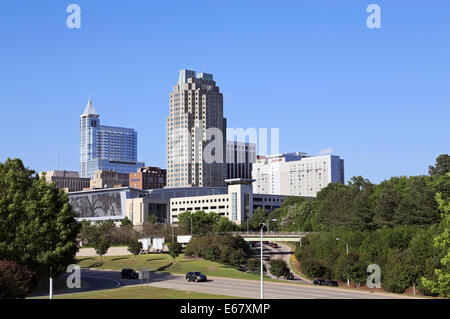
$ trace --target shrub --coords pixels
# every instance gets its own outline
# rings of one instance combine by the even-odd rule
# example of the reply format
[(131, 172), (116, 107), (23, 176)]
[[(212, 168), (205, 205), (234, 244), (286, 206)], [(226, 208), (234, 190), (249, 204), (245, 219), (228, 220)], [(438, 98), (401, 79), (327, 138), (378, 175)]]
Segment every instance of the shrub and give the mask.
[(230, 257), (230, 263), (235, 266), (238, 267), (241, 265), (246, 263), (248, 259), (248, 257), (246, 253), (241, 249), (240, 249), (232, 251)]
[(306, 276), (310, 278), (321, 277), (329, 277), (331, 273), (331, 270), (326, 267), (319, 261), (313, 258), (305, 258), (307, 259), (302, 259), (301, 263), (301, 267), (302, 271)]
[(23, 298), (36, 287), (37, 283), (37, 278), (35, 273), (22, 266), (18, 265), (14, 262), (10, 261), (0, 261), (0, 299), (8, 299)]
[(290, 270), (285, 261), (280, 259), (275, 259), (270, 261), (270, 269), (269, 269), (271, 273), (272, 274), (278, 278), (287, 274), (289, 274)]
[(254, 259), (249, 259), (247, 262), (247, 267), (249, 271), (254, 272), (260, 272), (260, 260)]

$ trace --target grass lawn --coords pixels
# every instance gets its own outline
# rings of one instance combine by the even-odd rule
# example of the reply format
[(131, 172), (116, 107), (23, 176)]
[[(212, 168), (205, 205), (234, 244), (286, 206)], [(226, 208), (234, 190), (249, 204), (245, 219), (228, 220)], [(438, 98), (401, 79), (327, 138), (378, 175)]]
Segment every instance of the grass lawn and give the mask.
[[(232, 266), (206, 260), (199, 258), (185, 258), (183, 254), (177, 257), (176, 261), (173, 265), (169, 266), (174, 260), (167, 254), (143, 254), (137, 256), (136, 261), (133, 255), (121, 256), (104, 256), (101, 262), (99, 257), (81, 257), (77, 258), (79, 266), (83, 268), (93, 268), (100, 269), (121, 270), (124, 268), (132, 268), (137, 271), (142, 268), (147, 268), (153, 271), (162, 271), (177, 274), (184, 274), (190, 271), (199, 271), (208, 276), (256, 280), (260, 279), (260, 273), (250, 273), (238, 270)], [(264, 280), (271, 281), (277, 281), (266, 276)]]
[(141, 254), (143, 255), (138, 255), (136, 259), (133, 255), (119, 256), (103, 256), (102, 261), (98, 256), (94, 257), (78, 257), (77, 259), (79, 267), (86, 268), (106, 269), (115, 270), (121, 270), (124, 268), (132, 268), (137, 271), (142, 268), (147, 268), (152, 271), (156, 271), (169, 265), (173, 260), (168, 254)]
[[(165, 270), (166, 271), (171, 273), (180, 274), (184, 274), (190, 271), (199, 271), (203, 273), (208, 276), (213, 276), (229, 278), (245, 279), (256, 280), (260, 280), (260, 273), (253, 273), (241, 271), (232, 266), (220, 263), (208, 261), (201, 258), (195, 258), (185, 257), (181, 255), (175, 260), (177, 261)], [(264, 280), (271, 281), (279, 281), (268, 277), (264, 275)]]
[[(144, 285), (143, 287), (125, 287), (113, 289), (89, 292), (74, 293), (62, 295), (55, 295), (54, 299), (242, 299), (242, 298), (227, 296), (185, 291), (153, 287)], [(48, 299), (48, 297), (41, 297), (35, 299)]]

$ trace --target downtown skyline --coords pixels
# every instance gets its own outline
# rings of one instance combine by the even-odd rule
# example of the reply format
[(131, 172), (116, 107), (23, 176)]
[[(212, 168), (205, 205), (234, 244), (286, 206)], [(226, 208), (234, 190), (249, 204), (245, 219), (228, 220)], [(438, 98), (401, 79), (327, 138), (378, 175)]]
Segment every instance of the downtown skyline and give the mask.
[[(0, 162), (9, 157), (21, 157), (27, 166), (38, 171), (57, 169), (59, 156), (62, 169), (79, 171), (79, 118), (90, 91), (97, 111), (101, 114), (103, 122), (135, 129), (139, 134), (138, 147), (139, 159), (149, 165), (165, 167), (165, 127), (169, 104), (169, 95), (180, 69), (190, 69), (214, 74), (224, 95), (224, 113), (229, 128), (280, 128), (280, 152), (305, 152), (313, 156), (329, 148), (346, 160), (346, 181), (356, 174), (378, 183), (391, 176), (424, 174), (439, 154), (450, 153), (450, 135), (447, 128), (450, 109), (448, 44), (442, 40), (448, 31), (449, 5), (442, 1), (429, 8), (424, 4), (411, 4), (407, 7), (381, 1), (383, 27), (379, 31), (365, 28), (365, 6), (343, 1), (340, 6), (324, 0), (321, 4), (296, 5), (288, 1), (279, 8), (271, 8), (269, 3), (248, 3), (237, 6), (200, 2), (190, 8), (184, 3), (169, 21), (169, 10), (145, 4), (110, 5), (105, 11), (105, 3), (78, 2), (82, 10), (83, 24), (80, 30), (69, 30), (65, 25), (65, 4), (36, 4), (24, 0), (30, 10), (24, 11), (12, 1), (7, 1), (0, 17), (0, 37), (7, 50), (2, 52), (1, 97), (5, 120), (1, 127)], [(184, 38), (190, 32), (180, 28), (187, 20), (182, 11), (193, 13), (200, 8), (209, 27), (200, 34), (206, 39), (206, 49), (193, 52), (195, 44)], [(123, 25), (107, 23), (111, 18), (128, 22)], [(433, 14), (433, 21), (421, 24), (421, 18)], [(233, 26), (226, 21), (227, 13), (235, 18)], [(283, 5), (296, 8), (289, 14)], [(334, 16), (325, 8), (337, 10)], [(154, 9), (163, 13), (158, 17)]]

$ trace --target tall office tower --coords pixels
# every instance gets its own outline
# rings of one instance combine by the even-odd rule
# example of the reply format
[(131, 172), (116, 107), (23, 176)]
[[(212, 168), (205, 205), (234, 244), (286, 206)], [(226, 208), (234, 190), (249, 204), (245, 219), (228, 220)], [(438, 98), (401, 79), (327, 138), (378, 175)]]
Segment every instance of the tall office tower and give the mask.
[(170, 95), (170, 113), (167, 119), (167, 156), (166, 160), (167, 166), (167, 187), (216, 187), (225, 186), (226, 172), (225, 162), (226, 158), (226, 120), (223, 116), (223, 96), (215, 82), (212, 74), (200, 73), (196, 76), (196, 71), (181, 70), (178, 81)]
[(139, 168), (146, 165), (142, 162), (137, 162), (137, 133), (134, 129), (100, 125), (100, 115), (96, 112), (90, 97), (88, 103), (83, 113), (80, 117), (80, 173), (81, 177), (93, 178), (96, 170), (114, 170), (120, 173), (129, 173), (134, 172)]
[(229, 140), (226, 143), (226, 157), (227, 175), (227, 179), (234, 179), (238, 178), (251, 179), (252, 177), (252, 163), (256, 162), (256, 143), (241, 142)]
[(258, 156), (256, 163), (253, 164), (252, 171), (252, 176), (256, 180), (253, 184), (253, 189), (254, 193), (265, 194), (289, 195), (315, 197), (319, 191), (330, 183), (344, 183), (344, 160), (337, 156), (332, 155), (316, 156), (309, 156), (305, 153), (296, 152), (266, 156)]

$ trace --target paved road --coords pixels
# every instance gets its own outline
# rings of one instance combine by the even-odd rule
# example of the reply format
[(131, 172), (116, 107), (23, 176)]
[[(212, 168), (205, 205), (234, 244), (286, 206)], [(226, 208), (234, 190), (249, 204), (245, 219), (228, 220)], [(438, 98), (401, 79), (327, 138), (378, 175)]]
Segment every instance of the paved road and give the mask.
[[(270, 260), (267, 261), (263, 261), (266, 269), (270, 269), (270, 261), (274, 259), (281, 259), (285, 261), (290, 268), (289, 258), (290, 260), (292, 253), (291, 248), (287, 245), (278, 243), (279, 248), (273, 248), (269, 245), (263, 244), (263, 256), (269, 256)], [(286, 280), (288, 282), (293, 282), (307, 284), (311, 284), (311, 282), (299, 277), (291, 270), (294, 276), (294, 280)], [(260, 243), (255, 243), (252, 249), (254, 257), (258, 259), (260, 258)], [(284, 280), (283, 278), (277, 278), (268, 271), (264, 274), (275, 279)]]
[[(162, 288), (169, 288), (186, 291), (190, 291), (233, 296), (247, 298), (254, 298), (258, 299), (260, 296), (260, 285), (259, 281), (213, 277), (209, 277), (207, 282), (200, 283), (190, 282), (186, 282), (184, 275), (178, 275), (163, 273), (152, 273), (149, 285)], [(282, 283), (264, 282), (264, 293), (266, 299), (368, 299), (405, 298), (399, 295), (391, 295), (347, 290), (338, 288), (314, 286), (289, 283)], [(74, 289), (70, 292), (77, 292), (116, 288), (123, 286), (140, 286), (140, 280), (136, 280), (120, 279), (120, 271), (110, 271), (90, 270), (82, 269), (82, 280), (83, 284), (81, 289)], [(55, 295), (59, 293), (67, 293), (67, 291), (59, 292), (55, 290)]]
[[(130, 255), (132, 254), (128, 251), (128, 247), (110, 247), (107, 252), (104, 256), (117, 256)], [(94, 248), (80, 248), (76, 255), (76, 257), (93, 257), (98, 256)]]

